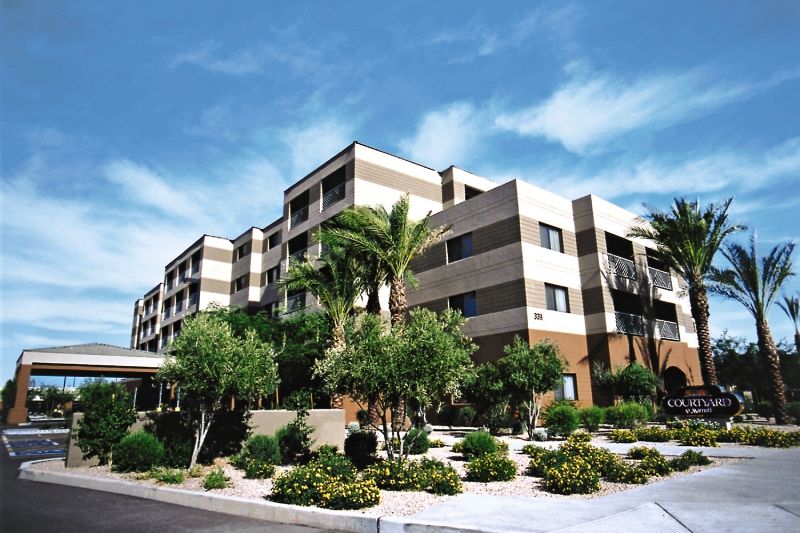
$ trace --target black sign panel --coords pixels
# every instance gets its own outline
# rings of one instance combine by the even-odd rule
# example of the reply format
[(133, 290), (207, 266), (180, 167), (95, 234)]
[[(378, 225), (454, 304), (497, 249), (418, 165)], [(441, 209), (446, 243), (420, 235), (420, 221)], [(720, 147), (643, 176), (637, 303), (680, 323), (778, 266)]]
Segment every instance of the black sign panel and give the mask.
[(690, 386), (681, 388), (673, 395), (666, 396), (662, 404), (667, 415), (692, 418), (729, 418), (743, 411), (743, 400), (736, 394), (722, 391), (716, 386)]

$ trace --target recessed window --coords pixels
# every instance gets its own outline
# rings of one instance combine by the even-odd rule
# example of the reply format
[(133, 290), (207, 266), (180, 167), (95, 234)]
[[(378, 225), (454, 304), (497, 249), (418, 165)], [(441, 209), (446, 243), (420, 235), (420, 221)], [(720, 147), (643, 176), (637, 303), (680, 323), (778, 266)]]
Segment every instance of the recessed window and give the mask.
[(279, 232), (274, 233), (268, 237), (267, 244), (267, 250), (270, 250), (279, 245), (281, 241), (281, 237)]
[(546, 304), (548, 310), (570, 313), (569, 307), (568, 292), (567, 288), (554, 285), (547, 284), (545, 285), (546, 297)]
[(473, 255), (472, 233), (468, 233), (447, 241), (447, 248), (448, 262), (452, 263), (459, 260), (467, 258)]
[(275, 266), (267, 271), (267, 285), (278, 281), (280, 274), (280, 266)]
[(562, 374), (562, 382), (559, 387), (554, 390), (554, 396), (557, 401), (564, 400), (573, 401), (578, 399), (577, 393), (576, 378), (576, 374)]
[(564, 253), (563, 245), (562, 230), (555, 227), (540, 223), (540, 234), (541, 246), (557, 252)]
[(469, 200), (483, 193), (484, 192), (476, 188), (465, 185), (465, 200)]
[(460, 310), (464, 317), (472, 317), (477, 315), (476, 292), (471, 292), (453, 296), (450, 297), (448, 302), (451, 309)]
[(250, 254), (251, 248), (251, 244), (252, 243), (248, 242), (238, 247), (235, 251), (235, 261), (238, 261)]
[(236, 293), (246, 288), (247, 286), (247, 275), (244, 275), (234, 280), (233, 289), (233, 293)]

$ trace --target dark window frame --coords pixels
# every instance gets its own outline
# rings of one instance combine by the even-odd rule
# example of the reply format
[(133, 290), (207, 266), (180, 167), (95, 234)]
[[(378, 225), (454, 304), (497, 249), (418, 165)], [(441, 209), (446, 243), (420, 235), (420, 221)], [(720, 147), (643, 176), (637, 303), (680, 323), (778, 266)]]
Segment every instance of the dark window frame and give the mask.
[(456, 309), (461, 311), (463, 316), (467, 318), (478, 316), (478, 311), (476, 291), (471, 291), (469, 292), (463, 293), (451, 296), (448, 299), (448, 307), (455, 310)]
[[(569, 290), (567, 287), (560, 286), (553, 284), (545, 283), (546, 306), (548, 310), (559, 312), (570, 313)], [(558, 309), (558, 300), (556, 297), (556, 292), (563, 290), (566, 310)]]
[[(564, 253), (563, 231), (561, 228), (540, 222), (539, 224), (540, 232), (540, 238), (541, 246), (547, 249), (561, 253)], [(550, 237), (551, 237), (550, 231), (554, 229), (558, 236), (558, 246), (554, 248)]]
[(447, 262), (452, 263), (468, 258), (474, 255), (474, 245), (472, 236), (473, 236), (472, 232), (469, 232), (447, 240), (446, 244)]

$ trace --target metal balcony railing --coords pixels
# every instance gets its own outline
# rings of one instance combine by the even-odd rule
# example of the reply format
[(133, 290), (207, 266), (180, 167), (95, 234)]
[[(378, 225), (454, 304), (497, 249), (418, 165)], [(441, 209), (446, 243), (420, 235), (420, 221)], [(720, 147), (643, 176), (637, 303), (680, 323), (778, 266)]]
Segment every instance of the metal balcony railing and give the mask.
[(322, 200), (322, 210), (327, 209), (328, 207), (341, 200), (345, 197), (345, 183), (342, 183), (325, 192), (324, 192)]
[(664, 320), (656, 319), (655, 321), (659, 335), (661, 339), (672, 340), (678, 341), (680, 338), (678, 324), (674, 322)]
[(606, 256), (608, 256), (609, 269), (613, 274), (630, 279), (636, 279), (636, 271), (634, 261), (609, 253)]
[(287, 299), (286, 314), (291, 313), (299, 310), (305, 307), (306, 293), (300, 293), (302, 294), (295, 295), (288, 298)]
[(619, 312), (615, 312), (616, 324), (616, 331), (619, 333), (641, 336), (645, 335), (644, 319), (641, 315)]
[(648, 267), (648, 271), (651, 279), (654, 286), (668, 290), (672, 290), (673, 289), (671, 277), (669, 273), (665, 271), (651, 267)]
[(308, 205), (293, 211), (290, 216), (290, 228), (292, 228), (308, 219)]

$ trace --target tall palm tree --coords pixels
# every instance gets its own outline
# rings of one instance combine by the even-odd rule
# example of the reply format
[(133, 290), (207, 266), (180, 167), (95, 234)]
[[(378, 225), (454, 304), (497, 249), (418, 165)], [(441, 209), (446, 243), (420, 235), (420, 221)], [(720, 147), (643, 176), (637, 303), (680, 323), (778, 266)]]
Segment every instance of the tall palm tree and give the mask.
[(794, 335), (797, 355), (800, 355), (800, 330), (799, 326), (800, 320), (800, 295), (790, 296), (783, 295), (783, 302), (778, 302), (778, 305), (792, 321), (795, 329)]
[(648, 212), (640, 221), (646, 224), (635, 227), (629, 232), (629, 236), (647, 239), (655, 243), (659, 253), (670, 268), (678, 274), (687, 284), (691, 310), (697, 330), (699, 355), (704, 382), (708, 384), (717, 384), (708, 320), (709, 306), (706, 282), (712, 267), (713, 258), (726, 238), (731, 234), (745, 227), (729, 223), (728, 210), (734, 198), (730, 198), (720, 204), (711, 204), (703, 209), (698, 201), (691, 202), (676, 197), (669, 213), (648, 207)]
[(405, 195), (393, 205), (390, 212), (381, 206), (353, 208), (339, 215), (340, 226), (325, 229), (326, 239), (340, 245), (357, 256), (371, 258), (376, 268), (376, 274), (384, 275), (390, 286), (389, 309), (393, 326), (401, 322), (407, 309), (405, 287), (406, 280), (413, 285), (416, 281), (409, 267), (411, 261), (426, 250), (440, 238), (449, 228), (443, 227), (433, 228), (429, 227), (430, 212), (420, 221), (409, 221), (409, 196)]
[(722, 253), (730, 263), (732, 268), (714, 271), (712, 277), (714, 283), (710, 289), (728, 298), (739, 301), (753, 316), (756, 323), (759, 351), (768, 364), (772, 382), (773, 407), (777, 424), (789, 423), (791, 419), (786, 410), (786, 402), (778, 352), (768, 322), (768, 313), (776, 299), (783, 283), (792, 275), (792, 256), (794, 249), (794, 243), (783, 243), (776, 245), (765, 257), (759, 257), (757, 249), (757, 240), (754, 233), (750, 238), (748, 247), (735, 243), (726, 246)]

